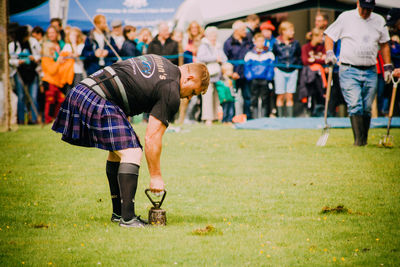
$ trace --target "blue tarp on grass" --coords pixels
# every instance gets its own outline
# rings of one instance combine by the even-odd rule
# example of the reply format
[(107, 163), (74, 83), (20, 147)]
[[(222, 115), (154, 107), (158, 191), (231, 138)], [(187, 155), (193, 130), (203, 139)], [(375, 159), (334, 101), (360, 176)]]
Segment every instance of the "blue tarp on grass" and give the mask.
[[(244, 123), (239, 124), (235, 124), (236, 129), (302, 129), (322, 129), (324, 126), (324, 118), (265, 118), (250, 120)], [(328, 118), (328, 125), (332, 128), (350, 128), (351, 126), (349, 118), (338, 118)], [(389, 118), (382, 117), (378, 118), (373, 118), (371, 121), (371, 128), (383, 128), (387, 127), (388, 119)], [(391, 128), (400, 128), (400, 117), (392, 117)]]

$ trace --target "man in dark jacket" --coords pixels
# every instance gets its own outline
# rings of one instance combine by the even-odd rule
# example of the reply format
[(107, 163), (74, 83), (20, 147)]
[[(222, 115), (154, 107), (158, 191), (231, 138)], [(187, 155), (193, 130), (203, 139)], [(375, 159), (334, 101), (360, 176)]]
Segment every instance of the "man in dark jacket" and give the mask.
[(128, 25), (123, 28), (123, 35), (125, 39), (125, 40), (120, 51), (120, 55), (123, 57), (133, 57), (140, 56), (141, 52), (138, 50), (136, 40), (135, 42), (136, 36), (136, 27), (129, 25)]
[[(163, 56), (169, 59), (169, 61), (176, 65), (180, 64), (179, 63), (179, 58), (178, 56), (179, 52), (178, 47), (178, 43), (171, 39), (171, 35), (170, 33), (168, 24), (165, 22), (161, 22), (158, 27), (158, 33), (150, 43), (148, 47), (147, 54), (154, 54)], [(144, 112), (143, 117), (144, 122), (149, 120), (149, 114)]]
[[(232, 25), (233, 32), (232, 36), (227, 39), (224, 44), (224, 52), (229, 60), (239, 60), (243, 61), (245, 56), (247, 52), (251, 50), (253, 46), (252, 40), (248, 36), (246, 30), (246, 24), (239, 20)], [(244, 73), (244, 64), (240, 62), (233, 62), (234, 66), (234, 73), (232, 77), (236, 80), (236, 86), (241, 89), (244, 102), (243, 112), (249, 120), (251, 117), (251, 112), (250, 108), (251, 100), (251, 95), (249, 83), (245, 78)]]
[[(148, 54), (154, 54), (164, 56), (170, 60), (173, 64), (178, 65), (178, 43), (171, 39), (168, 25), (164, 22), (163, 22), (159, 24), (158, 29), (159, 33), (155, 37), (150, 43), (148, 49)], [(175, 56), (176, 54), (176, 57), (172, 57), (170, 56)]]
[(104, 39), (106, 37), (115, 50), (117, 49), (114, 41), (107, 32), (108, 30), (106, 19), (103, 15), (96, 15), (94, 18), (94, 23), (96, 26), (96, 28), (92, 29), (86, 39), (84, 47), (82, 51), (82, 55), (84, 58), (84, 66), (87, 73), (89, 75), (97, 71), (103, 67), (111, 65), (111, 64), (116, 61), (112, 59), (116, 56), (115, 55), (112, 50), (107, 44)]
[(246, 21), (247, 29), (246, 29), (248, 37), (251, 39), (253, 39), (254, 35), (258, 32), (259, 32), (260, 20), (259, 16), (256, 14), (251, 14), (246, 17)]

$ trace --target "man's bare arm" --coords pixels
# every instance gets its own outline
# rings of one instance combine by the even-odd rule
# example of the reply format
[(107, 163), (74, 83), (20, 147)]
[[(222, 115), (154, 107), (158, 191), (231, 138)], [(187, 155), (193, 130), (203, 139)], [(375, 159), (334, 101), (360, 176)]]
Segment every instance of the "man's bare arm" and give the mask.
[(334, 65), (337, 63), (337, 59), (334, 52), (333, 51), (334, 43), (332, 39), (327, 35), (325, 35), (325, 47), (326, 53), (325, 62), (330, 65)]
[(380, 44), (380, 49), (381, 53), (384, 63), (384, 79), (386, 83), (390, 83), (391, 79), (391, 76), (394, 69), (394, 67), (391, 63), (391, 53), (389, 44), (388, 42), (386, 43)]
[(146, 159), (148, 166), (150, 177), (151, 177), (150, 188), (154, 192), (158, 192), (164, 190), (164, 183), (162, 179), (161, 172), (160, 160), (162, 148), (162, 137), (165, 132), (166, 127), (161, 121), (154, 117), (155, 116), (150, 115), (146, 131), (145, 140), (145, 151)]
[(325, 35), (325, 49), (326, 51), (333, 50), (334, 44), (333, 40), (327, 35)]
[(384, 63), (385, 64), (391, 64), (391, 55), (389, 43), (388, 42), (386, 43), (380, 44), (380, 49)]

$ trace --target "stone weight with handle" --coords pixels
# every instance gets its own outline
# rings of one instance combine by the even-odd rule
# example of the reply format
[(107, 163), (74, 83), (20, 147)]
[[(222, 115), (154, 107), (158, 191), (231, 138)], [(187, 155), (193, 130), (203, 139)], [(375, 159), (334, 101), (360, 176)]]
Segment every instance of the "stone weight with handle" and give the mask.
[(151, 192), (150, 189), (145, 189), (145, 193), (149, 199), (153, 206), (149, 211), (148, 223), (151, 225), (165, 226), (167, 221), (166, 216), (166, 211), (160, 208), (165, 198), (167, 193), (165, 189), (162, 194), (161, 200), (157, 201), (156, 201), (150, 196), (149, 192)]

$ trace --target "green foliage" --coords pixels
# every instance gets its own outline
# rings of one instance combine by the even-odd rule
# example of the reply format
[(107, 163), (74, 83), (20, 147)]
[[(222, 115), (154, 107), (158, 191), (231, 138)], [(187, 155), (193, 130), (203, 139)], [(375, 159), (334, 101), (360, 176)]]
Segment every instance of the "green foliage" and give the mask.
[[(184, 126), (181, 132), (167, 132), (164, 137), (162, 168), (168, 192), (163, 208), (167, 213), (167, 226), (144, 229), (125, 229), (110, 222), (111, 204), (105, 172), (106, 151), (72, 146), (60, 141), (60, 135), (52, 132), (49, 127), (25, 126), (14, 132), (0, 134), (0, 266), (119, 266), (328, 266), (336, 264), (354, 266), (399, 266), (400, 255), (400, 129), (391, 130), (395, 146), (392, 150), (376, 146), (385, 129), (371, 129), (368, 147), (353, 147), (351, 129), (332, 129), (326, 147), (318, 147), (314, 145), (322, 132), (314, 130), (248, 131), (217, 125), (210, 128), (200, 125)], [(143, 158), (136, 201), (138, 214), (146, 218), (151, 205), (144, 193), (150, 182), (146, 164)], [(140, 124), (133, 126), (144, 141), (145, 125)], [(346, 208), (346, 212), (322, 212), (323, 208), (337, 209), (338, 205)]]

